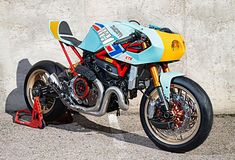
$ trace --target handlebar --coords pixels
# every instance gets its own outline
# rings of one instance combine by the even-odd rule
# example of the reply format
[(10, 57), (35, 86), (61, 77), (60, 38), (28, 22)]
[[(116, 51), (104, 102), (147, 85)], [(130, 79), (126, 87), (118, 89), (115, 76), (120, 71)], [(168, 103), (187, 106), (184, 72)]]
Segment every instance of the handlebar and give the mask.
[(131, 33), (133, 34), (131, 34), (128, 36), (120, 39), (114, 42), (114, 44), (123, 44), (128, 42), (132, 42), (135, 41), (135, 36), (136, 38), (135, 34)]
[(146, 36), (144, 34), (137, 30), (135, 30), (135, 32), (130, 34), (129, 36), (122, 38), (114, 42), (114, 44), (122, 44), (130, 42), (134, 42), (134, 41), (139, 39), (146, 38)]

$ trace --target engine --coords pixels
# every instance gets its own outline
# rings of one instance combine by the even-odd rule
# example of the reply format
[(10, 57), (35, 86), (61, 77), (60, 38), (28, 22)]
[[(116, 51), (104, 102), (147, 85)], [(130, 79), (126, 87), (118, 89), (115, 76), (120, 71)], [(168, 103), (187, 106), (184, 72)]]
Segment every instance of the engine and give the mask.
[(84, 56), (86, 63), (87, 67), (93, 70), (97, 77), (97, 78), (101, 80), (103, 85), (105, 89), (109, 88), (111, 86), (116, 86), (122, 90), (125, 96), (127, 96), (128, 89), (127, 88), (128, 80), (124, 78), (121, 78), (118, 74), (117, 68), (113, 65), (109, 63), (95, 58), (93, 53), (85, 52), (85, 58)]
[[(106, 91), (109, 87), (114, 86), (115, 86), (121, 89), (122, 93), (123, 93), (126, 100), (127, 102), (128, 93), (128, 89), (127, 85), (128, 83), (127, 79), (123, 78), (122, 78), (118, 75), (117, 68), (115, 67), (110, 63), (93, 58), (94, 54), (88, 54), (85, 56), (87, 64), (86, 62), (86, 64), (89, 68), (93, 70), (97, 77), (102, 83)], [(114, 111), (119, 109), (118, 100), (116, 95), (114, 94), (112, 94), (110, 98), (110, 102), (107, 111), (108, 112)]]
[(80, 76), (76, 76), (78, 77), (74, 77), (69, 83), (69, 92), (71, 96), (71, 99), (80, 104), (82, 104), (86, 106), (87, 107), (91, 107), (95, 105), (97, 100), (98, 94), (97, 87), (91, 82), (84, 77)]
[(126, 110), (129, 108), (128, 103), (126, 97), (121, 89), (115, 86), (111, 86), (106, 89), (104, 87), (103, 82), (101, 82), (93, 71), (87, 67), (83, 65), (76, 66), (76, 71), (78, 75), (74, 77), (71, 73), (66, 70), (59, 75), (58, 76), (54, 73), (48, 77), (48, 81), (51, 88), (56, 92), (63, 103), (71, 109), (75, 111), (81, 112), (97, 116), (102, 116), (107, 112), (119, 109)]
[(68, 70), (66, 70), (59, 75), (58, 76), (54, 75), (50, 77), (50, 81), (52, 81), (52, 87), (60, 96), (64, 103), (68, 105), (69, 106), (78, 106), (78, 105), (89, 108), (95, 106), (99, 95), (101, 97), (103, 93), (101, 95), (101, 88), (103, 88), (102, 84), (96, 80), (96, 77), (94, 73), (88, 68), (84, 66), (80, 65), (76, 67), (76, 71), (78, 74), (77, 76), (73, 76)]
[(76, 76), (75, 81), (74, 80), (71, 84), (73, 92), (77, 98), (78, 98), (82, 100), (87, 97), (90, 91), (90, 88), (86, 79), (82, 77), (77, 77)]

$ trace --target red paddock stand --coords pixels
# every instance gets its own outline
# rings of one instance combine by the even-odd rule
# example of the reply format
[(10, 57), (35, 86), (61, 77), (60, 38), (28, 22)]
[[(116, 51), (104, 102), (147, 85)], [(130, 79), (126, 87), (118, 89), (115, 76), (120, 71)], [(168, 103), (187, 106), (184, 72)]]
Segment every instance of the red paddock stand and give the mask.
[[(43, 119), (43, 115), (41, 109), (40, 100), (39, 102), (39, 98), (38, 96), (34, 98), (34, 105), (32, 111), (26, 110), (18, 110), (16, 113), (15, 119), (15, 123), (16, 123), (28, 126), (34, 128), (38, 128), (43, 129), (46, 125), (45, 121)], [(24, 120), (20, 119), (23, 116), (27, 116), (25, 115), (31, 116), (31, 120), (29, 121)]]

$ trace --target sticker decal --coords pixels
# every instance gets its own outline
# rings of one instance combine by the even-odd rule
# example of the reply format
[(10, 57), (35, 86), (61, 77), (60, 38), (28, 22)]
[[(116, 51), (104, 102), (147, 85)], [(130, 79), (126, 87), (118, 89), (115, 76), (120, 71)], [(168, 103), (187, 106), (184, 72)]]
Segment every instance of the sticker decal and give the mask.
[(117, 34), (119, 38), (123, 36), (123, 35), (119, 29), (114, 25), (113, 24), (110, 28)]
[(132, 59), (134, 58), (125, 53), (124, 53), (122, 54), (118, 57), (120, 60), (128, 63), (133, 62), (134, 59)]
[(107, 57), (105, 57), (104, 60), (110, 63), (113, 63), (113, 60)]
[(120, 45), (111, 44), (111, 45), (106, 46), (105, 49), (109, 54), (110, 56), (114, 56), (118, 55), (118, 54), (123, 52), (123, 50), (120, 46)]
[(115, 40), (113, 36), (104, 25), (99, 23), (95, 23), (93, 26), (93, 27), (97, 32), (99, 36), (102, 43), (103, 44), (106, 51), (111, 57), (115, 56), (123, 52), (124, 50), (122, 46), (120, 45), (113, 44), (113, 43)]
[(125, 58), (126, 60), (131, 61), (133, 58), (129, 56), (126, 56)]
[(104, 25), (97, 23), (96, 22), (94, 26), (93, 24), (93, 27), (97, 32), (100, 38), (100, 39), (104, 46), (105, 46), (109, 43), (114, 41), (115, 40), (111, 34)]

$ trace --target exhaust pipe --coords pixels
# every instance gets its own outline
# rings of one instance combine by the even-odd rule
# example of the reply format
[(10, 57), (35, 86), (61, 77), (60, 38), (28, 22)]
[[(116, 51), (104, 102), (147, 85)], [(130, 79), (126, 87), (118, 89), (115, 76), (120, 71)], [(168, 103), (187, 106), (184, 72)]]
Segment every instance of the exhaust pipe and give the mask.
[(57, 89), (62, 90), (62, 86), (59, 80), (57, 75), (54, 73), (52, 73), (48, 78), (49, 85), (53, 87), (52, 88), (56, 87)]
[(125, 103), (125, 98), (121, 90), (117, 87), (111, 86), (113, 87), (109, 87), (106, 91), (103, 99), (102, 104), (99, 111), (97, 112), (85, 112), (88, 114), (96, 116), (102, 116), (106, 113), (110, 100), (111, 94), (115, 94), (117, 96), (118, 100), (118, 104), (120, 108), (120, 109), (124, 110), (124, 111), (129, 109), (129, 105), (127, 101), (127, 103)]
[[(103, 96), (104, 88), (101, 82), (97, 79), (96, 78), (93, 82), (94, 84), (98, 89), (98, 96), (96, 105), (92, 107), (84, 107), (80, 105), (75, 105), (71, 104), (71, 101), (73, 100), (69, 101), (68, 98), (72, 99), (69, 97), (70, 96), (65, 96), (62, 89), (63, 88), (59, 80), (57, 75), (54, 73), (50, 75), (48, 79), (49, 84), (55, 91), (60, 97), (60, 98), (64, 105), (65, 105), (71, 109), (75, 111), (82, 111), (83, 113), (90, 112), (94, 112), (99, 110), (100, 109), (100, 105), (102, 101)], [(65, 98), (67, 97), (67, 99)]]
[(117, 87), (113, 86), (108, 88), (105, 92), (104, 96), (103, 97), (104, 88), (101, 82), (97, 79), (96, 79), (92, 82), (97, 86), (98, 90), (98, 96), (96, 105), (92, 107), (86, 107), (79, 105), (72, 105), (67, 101), (65, 100), (64, 95), (62, 89), (63, 87), (60, 82), (57, 75), (54, 73), (50, 75), (48, 79), (49, 84), (55, 91), (60, 97), (60, 98), (64, 104), (64, 105), (68, 106), (72, 110), (96, 116), (102, 116), (106, 113), (110, 100), (111, 94), (115, 94), (117, 96), (118, 100), (118, 104), (121, 110), (127, 110), (129, 109), (129, 105), (128, 102), (125, 102), (125, 98), (124, 95), (121, 90)]

